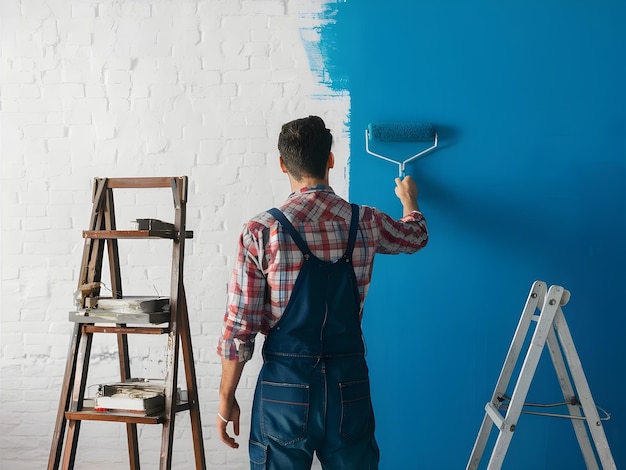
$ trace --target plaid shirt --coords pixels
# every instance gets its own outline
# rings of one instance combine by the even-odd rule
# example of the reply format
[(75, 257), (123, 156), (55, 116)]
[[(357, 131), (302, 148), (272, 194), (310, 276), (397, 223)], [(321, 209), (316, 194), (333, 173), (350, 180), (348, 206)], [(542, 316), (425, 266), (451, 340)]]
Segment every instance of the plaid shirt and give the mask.
[[(253, 355), (255, 338), (258, 332), (266, 335), (278, 321), (285, 309), (303, 261), (303, 256), (289, 235), (269, 213), (264, 212), (251, 219), (244, 227), (239, 240), (236, 263), (229, 288), (228, 305), (217, 350), (222, 357), (229, 360), (248, 361)], [(286, 203), (280, 207), (287, 218), (301, 234), (317, 258), (328, 261), (339, 259), (346, 249), (351, 213), (351, 207), (349, 203), (335, 194), (329, 186), (316, 186), (311, 188), (304, 188), (290, 195)], [(360, 206), (359, 228), (352, 258), (361, 300), (361, 312), (370, 283), (375, 253), (394, 254), (415, 252), (427, 245), (428, 235), (425, 220), (421, 212), (415, 211), (397, 221), (375, 208)]]

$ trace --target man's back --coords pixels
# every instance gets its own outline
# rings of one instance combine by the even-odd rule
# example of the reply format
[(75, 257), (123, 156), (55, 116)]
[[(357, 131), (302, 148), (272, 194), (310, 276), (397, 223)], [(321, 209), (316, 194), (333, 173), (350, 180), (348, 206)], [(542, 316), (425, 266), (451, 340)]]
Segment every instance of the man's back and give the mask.
[[(251, 219), (247, 224), (242, 235), (242, 249), (238, 262), (244, 263), (252, 261), (255, 265), (250, 267), (263, 273), (263, 279), (252, 276), (239, 277), (231, 286), (236, 292), (257, 291), (265, 283), (271, 304), (250, 306), (256, 313), (266, 318), (260, 331), (266, 335), (281, 316), (289, 300), (290, 294), (302, 266), (303, 256), (293, 240), (269, 213), (264, 212)], [(351, 214), (351, 204), (338, 196), (327, 186), (311, 187), (292, 194), (280, 209), (300, 234), (315, 256), (324, 261), (334, 261), (342, 257), (347, 245)], [(374, 257), (375, 253), (412, 253), (423, 247), (428, 238), (422, 213), (416, 212), (405, 221), (397, 221), (371, 207), (361, 206), (359, 210), (359, 225), (352, 260), (362, 307), (370, 284)], [(270, 308), (270, 312), (261, 310)]]

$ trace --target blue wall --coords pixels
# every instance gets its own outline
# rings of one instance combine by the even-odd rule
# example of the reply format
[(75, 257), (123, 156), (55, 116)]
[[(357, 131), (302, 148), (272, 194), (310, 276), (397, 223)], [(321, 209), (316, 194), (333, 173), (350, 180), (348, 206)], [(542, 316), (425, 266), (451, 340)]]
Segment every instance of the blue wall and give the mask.
[[(613, 414), (604, 425), (618, 468), (626, 468), (626, 374), (625, 265), (626, 65), (626, 2), (603, 0), (595, 2), (575, 0), (476, 1), (426, 0), (378, 2), (362, 0), (330, 3), (327, 15), (336, 21), (322, 31), (322, 48), (333, 87), (347, 89), (351, 97), (350, 197), (354, 202), (372, 205), (399, 216), (401, 211), (393, 190), (397, 167), (365, 153), (364, 130), (370, 121), (428, 121), (439, 130), (441, 148), (407, 168), (420, 187), (420, 204), (428, 220), (431, 239), (427, 249), (414, 256), (378, 257), (364, 321), (383, 470), (464, 468), (532, 282), (538, 279), (567, 288), (573, 297), (564, 309), (596, 403)], [(504, 469), (583, 469), (584, 465), (569, 421), (523, 415), (505, 461)], [(548, 357), (543, 358), (529, 394), (530, 401), (558, 401), (560, 392)]]

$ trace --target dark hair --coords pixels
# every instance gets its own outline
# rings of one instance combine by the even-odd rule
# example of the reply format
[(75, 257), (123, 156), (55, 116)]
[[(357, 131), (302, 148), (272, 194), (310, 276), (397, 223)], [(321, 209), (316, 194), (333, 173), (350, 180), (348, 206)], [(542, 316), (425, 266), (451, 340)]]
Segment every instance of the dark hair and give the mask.
[(310, 117), (293, 120), (283, 125), (278, 140), (278, 149), (285, 165), (290, 175), (298, 181), (304, 176), (323, 179), (326, 174), (326, 168), (332, 144), (332, 135), (321, 118), (317, 116), (308, 116)]

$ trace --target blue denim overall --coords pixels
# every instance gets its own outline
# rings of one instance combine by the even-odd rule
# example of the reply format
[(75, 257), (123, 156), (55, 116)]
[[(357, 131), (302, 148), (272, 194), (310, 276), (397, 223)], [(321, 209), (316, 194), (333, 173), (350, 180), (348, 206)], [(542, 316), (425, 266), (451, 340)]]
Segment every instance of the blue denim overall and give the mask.
[(353, 205), (348, 245), (343, 257), (333, 262), (326, 262), (316, 258), (297, 231), (279, 209), (268, 210), (289, 234), (304, 256), (303, 264), (282, 317), (268, 335), (263, 348), (264, 365), (261, 370), (255, 392), (249, 448), (251, 469), (280, 470), (310, 469), (314, 452), (326, 470), (374, 470), (378, 468), (379, 452), (374, 436), (374, 417), (371, 404), (369, 381), (359, 317), (360, 299), (356, 278), (351, 260), (358, 227), (358, 206)]

